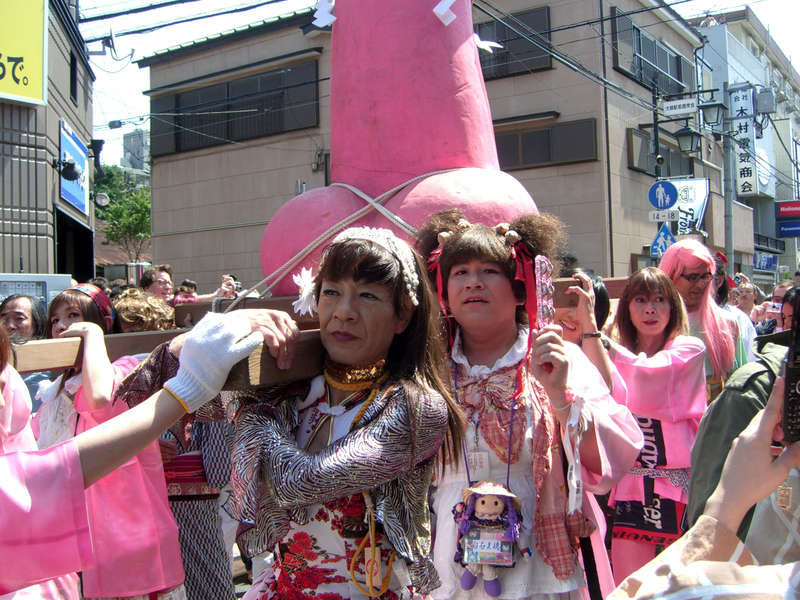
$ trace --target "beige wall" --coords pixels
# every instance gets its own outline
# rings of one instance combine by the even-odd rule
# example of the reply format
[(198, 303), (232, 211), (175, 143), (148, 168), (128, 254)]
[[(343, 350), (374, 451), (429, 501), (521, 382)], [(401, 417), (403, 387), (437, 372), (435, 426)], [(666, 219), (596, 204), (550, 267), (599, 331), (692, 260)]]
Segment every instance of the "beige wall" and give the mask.
[[(170, 263), (174, 266), (176, 282), (188, 276), (198, 281), (201, 291), (213, 291), (218, 284), (220, 274), (233, 272), (248, 286), (263, 278), (258, 252), (264, 228), (278, 208), (295, 195), (296, 180), (303, 180), (309, 189), (325, 185), (324, 169), (313, 173), (311, 166), (317, 148), (329, 149), (329, 116), (330, 36), (325, 34), (312, 38), (305, 37), (298, 28), (292, 27), (267, 36), (239, 41), (221, 50), (216, 49), (151, 68), (151, 88), (158, 87), (313, 47), (324, 46), (319, 62), (319, 82), (320, 127), (189, 152), (157, 157), (152, 166), (153, 263)], [(197, 83), (199, 88), (212, 82), (207, 79)], [(246, 75), (238, 71), (235, 77)]]

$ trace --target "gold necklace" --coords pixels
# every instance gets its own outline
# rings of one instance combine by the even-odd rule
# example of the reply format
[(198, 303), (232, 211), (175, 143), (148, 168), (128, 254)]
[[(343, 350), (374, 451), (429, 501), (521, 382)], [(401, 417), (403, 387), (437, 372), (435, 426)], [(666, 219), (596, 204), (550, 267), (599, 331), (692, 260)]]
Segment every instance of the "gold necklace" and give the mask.
[(345, 365), (337, 363), (326, 357), (324, 368), (324, 374), (327, 384), (336, 389), (346, 391), (361, 391), (380, 386), (388, 377), (385, 359), (381, 359), (373, 363), (365, 365)]

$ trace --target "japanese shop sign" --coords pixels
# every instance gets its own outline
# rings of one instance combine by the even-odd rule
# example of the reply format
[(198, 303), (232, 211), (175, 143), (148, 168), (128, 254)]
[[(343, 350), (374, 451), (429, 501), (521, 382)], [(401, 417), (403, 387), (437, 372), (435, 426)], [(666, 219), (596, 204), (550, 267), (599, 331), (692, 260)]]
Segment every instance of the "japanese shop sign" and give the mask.
[(665, 117), (674, 117), (695, 114), (698, 109), (697, 97), (683, 99), (663, 102), (662, 107), (662, 111)]
[(677, 190), (677, 202), (675, 206), (679, 212), (677, 235), (690, 234), (695, 228), (700, 230), (706, 209), (710, 187), (710, 182), (708, 178), (692, 178), (688, 179), (674, 179), (670, 181)]
[(47, 88), (48, 0), (1, 0), (0, 5), (0, 99), (42, 105), (47, 103)]
[(731, 128), (734, 133), (734, 149), (736, 184), (737, 196), (742, 197), (749, 197), (758, 195), (758, 174), (755, 145), (753, 88), (747, 88), (730, 92), (730, 100)]
[(76, 170), (80, 173), (76, 180), (71, 181), (60, 176), (60, 197), (72, 205), (83, 213), (88, 215), (89, 199), (88, 164), (89, 160), (87, 148), (66, 122), (62, 120), (60, 130), (60, 160), (65, 161), (74, 161)]

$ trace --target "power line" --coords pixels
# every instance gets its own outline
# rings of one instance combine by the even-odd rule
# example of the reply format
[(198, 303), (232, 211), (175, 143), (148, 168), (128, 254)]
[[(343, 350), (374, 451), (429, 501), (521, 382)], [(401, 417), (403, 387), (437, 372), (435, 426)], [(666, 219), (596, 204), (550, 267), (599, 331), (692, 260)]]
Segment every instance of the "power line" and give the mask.
[(123, 11), (90, 16), (86, 17), (79, 17), (78, 22), (79, 24), (92, 22), (96, 21), (112, 19), (117, 17), (149, 11), (180, 4), (201, 1), (199, 0), (166, 0), (166, 1), (145, 6), (137, 7)]
[[(499, 9), (486, 0), (475, 0), (487, 6), (496, 13), (503, 16), (506, 21), (473, 2), (474, 7), (496, 21), (502, 24), (515, 33), (572, 70), (628, 100), (650, 110), (654, 108), (652, 103), (626, 90), (622, 87), (608, 80), (602, 76), (590, 70), (577, 60), (560, 51), (556, 51), (551, 42), (514, 16)], [(528, 31), (528, 35), (513, 25), (509, 24), (507, 20), (512, 20)]]
[(780, 134), (775, 123), (770, 114), (766, 114), (767, 118), (772, 125), (775, 131), (775, 134), (788, 157), (791, 163), (795, 168), (796, 170), (800, 170), (800, 168), (791, 153), (787, 147)]
[[(171, 21), (155, 24), (147, 27), (119, 32), (114, 34), (117, 37), (152, 32), (167, 27), (186, 23), (204, 19), (247, 11), (264, 6), (288, 1), (286, 0), (266, 0), (256, 4), (223, 10), (213, 13), (208, 13)], [(98, 37), (90, 38), (84, 40), (87, 44), (102, 40), (108, 36), (103, 35)]]

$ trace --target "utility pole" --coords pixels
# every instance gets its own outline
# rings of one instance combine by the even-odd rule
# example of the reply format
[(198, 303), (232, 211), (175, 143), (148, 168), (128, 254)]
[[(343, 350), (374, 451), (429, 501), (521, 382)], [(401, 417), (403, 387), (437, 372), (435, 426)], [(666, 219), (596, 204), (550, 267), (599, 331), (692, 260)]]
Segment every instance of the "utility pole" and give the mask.
[(733, 204), (736, 195), (735, 172), (734, 140), (726, 128), (730, 122), (729, 111), (728, 84), (726, 80), (723, 84), (723, 101), (726, 107), (723, 112), (722, 127), (724, 162), (724, 214), (725, 236), (725, 253), (728, 261), (727, 265), (730, 277), (733, 277), (735, 271), (734, 256)]
[(660, 153), (658, 109), (658, 88), (655, 78), (652, 84), (652, 100), (654, 108), (653, 111), (653, 154), (655, 161), (654, 171), (656, 180), (661, 179), (661, 165), (658, 159)]

